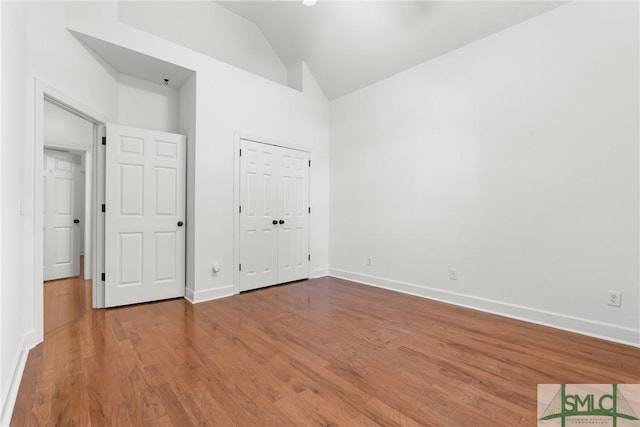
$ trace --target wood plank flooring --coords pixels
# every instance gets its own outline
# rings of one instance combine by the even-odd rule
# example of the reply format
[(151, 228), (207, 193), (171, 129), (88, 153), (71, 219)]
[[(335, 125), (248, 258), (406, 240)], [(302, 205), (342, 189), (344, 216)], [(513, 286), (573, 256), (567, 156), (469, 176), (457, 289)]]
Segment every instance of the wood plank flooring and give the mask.
[(61, 327), (78, 320), (89, 313), (92, 309), (92, 296), (91, 281), (86, 281), (76, 278), (63, 279), (50, 281), (44, 283), (44, 296), (45, 306), (44, 331), (45, 337)]
[(88, 313), (92, 308), (92, 290), (91, 281), (81, 279), (84, 275), (84, 256), (80, 254), (79, 263), (80, 269), (79, 276), (69, 278), (47, 281), (43, 283), (44, 299), (44, 333), (45, 337), (62, 326), (78, 320)]
[[(44, 342), (30, 352), (11, 426), (327, 426), (536, 426), (536, 384), (541, 383), (640, 383), (640, 349), (331, 278), (323, 278), (269, 288), (192, 306), (182, 299), (104, 310), (88, 310), (75, 320), (58, 325), (47, 334)], [(79, 305), (88, 300), (78, 296)]]

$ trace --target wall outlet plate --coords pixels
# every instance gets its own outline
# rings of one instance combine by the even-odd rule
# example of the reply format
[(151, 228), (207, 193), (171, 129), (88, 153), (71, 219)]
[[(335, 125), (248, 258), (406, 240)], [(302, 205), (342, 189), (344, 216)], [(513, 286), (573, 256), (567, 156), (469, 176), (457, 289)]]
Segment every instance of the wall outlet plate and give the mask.
[(616, 307), (620, 307), (621, 305), (621, 292), (617, 291), (608, 291), (608, 305)]
[(457, 269), (455, 268), (450, 268), (449, 271), (449, 279), (452, 280), (457, 280), (458, 276), (457, 273)]

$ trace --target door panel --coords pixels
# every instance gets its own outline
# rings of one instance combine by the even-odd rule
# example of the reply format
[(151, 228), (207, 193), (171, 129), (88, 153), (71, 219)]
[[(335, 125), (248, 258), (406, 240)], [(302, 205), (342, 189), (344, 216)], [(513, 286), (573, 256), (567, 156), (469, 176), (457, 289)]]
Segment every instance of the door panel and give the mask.
[(240, 212), (240, 251), (241, 255), (240, 264), (240, 287), (241, 291), (277, 284), (277, 245), (276, 226), (271, 223), (277, 219), (273, 210), (277, 205), (277, 190), (275, 182), (275, 170), (273, 162), (276, 147), (247, 141), (243, 141), (242, 147), (240, 184), (241, 188), (241, 204), (243, 211)]
[(120, 266), (118, 282), (121, 285), (142, 285), (143, 277), (143, 248), (144, 237), (143, 233), (118, 233), (118, 262)]
[(73, 239), (73, 227), (55, 227), (54, 230), (55, 252), (54, 261), (56, 265), (67, 264), (72, 263)]
[(309, 269), (309, 240), (308, 236), (309, 228), (309, 178), (308, 153), (251, 141), (241, 140), (240, 201), (241, 205), (240, 220), (240, 287), (241, 291), (307, 278)]
[(180, 135), (109, 125), (107, 129), (105, 197), (106, 204), (105, 221), (105, 305), (108, 307), (184, 296), (185, 276), (185, 227), (177, 224), (185, 221), (186, 167), (186, 138)]
[(278, 278), (280, 283), (309, 278), (309, 211), (309, 153), (295, 150), (286, 150), (283, 154), (282, 182), (283, 188), (283, 198), (281, 206), (282, 212), (281, 217), (285, 224), (279, 225), (280, 231), (279, 274)]
[(156, 216), (176, 216), (178, 199), (177, 188), (178, 181), (177, 176), (177, 170), (174, 168), (156, 167), (156, 183), (157, 181), (155, 210)]
[(53, 150), (45, 149), (44, 156), (44, 195), (45, 199), (44, 208), (44, 281), (76, 276), (79, 274), (80, 241), (80, 232), (79, 225), (74, 223), (74, 219), (78, 217), (79, 211), (84, 208), (80, 200), (76, 200), (76, 188), (79, 184), (80, 180), (81, 159), (79, 155)]
[(155, 235), (156, 242), (155, 243), (156, 250), (155, 265), (155, 272), (154, 281), (156, 282), (176, 280), (176, 262), (170, 262), (176, 259), (177, 233), (173, 232), (156, 232)]

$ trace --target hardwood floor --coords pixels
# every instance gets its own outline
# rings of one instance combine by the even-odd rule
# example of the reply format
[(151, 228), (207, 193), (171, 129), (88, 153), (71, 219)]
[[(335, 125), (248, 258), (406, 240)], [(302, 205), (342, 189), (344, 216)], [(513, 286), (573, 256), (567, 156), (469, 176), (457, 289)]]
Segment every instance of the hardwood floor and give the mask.
[(62, 426), (194, 426), (353, 426), (536, 426), (536, 384), (541, 383), (640, 383), (640, 349), (630, 347), (328, 277), (265, 289), (193, 306), (182, 299), (104, 310), (88, 310), (81, 317), (50, 330), (44, 342), (30, 352), (11, 426), (51, 425)]
[(44, 331), (45, 337), (62, 327), (80, 319), (92, 310), (92, 292), (90, 280), (82, 280), (77, 277), (50, 281), (44, 282), (44, 298), (45, 304), (44, 315)]

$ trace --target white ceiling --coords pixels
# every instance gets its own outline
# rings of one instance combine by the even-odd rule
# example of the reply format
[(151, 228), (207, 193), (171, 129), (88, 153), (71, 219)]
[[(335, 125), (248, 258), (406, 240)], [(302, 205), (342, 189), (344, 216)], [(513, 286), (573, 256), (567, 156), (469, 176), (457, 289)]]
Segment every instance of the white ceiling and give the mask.
[(320, 1), (315, 6), (306, 7), (299, 1), (218, 1), (217, 3), (253, 22), (258, 26), (286, 66), (305, 61), (329, 99), (334, 99), (445, 53), (562, 5), (567, 1), (334, 1)]

